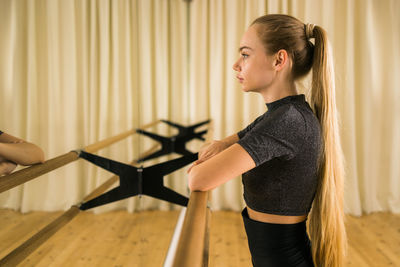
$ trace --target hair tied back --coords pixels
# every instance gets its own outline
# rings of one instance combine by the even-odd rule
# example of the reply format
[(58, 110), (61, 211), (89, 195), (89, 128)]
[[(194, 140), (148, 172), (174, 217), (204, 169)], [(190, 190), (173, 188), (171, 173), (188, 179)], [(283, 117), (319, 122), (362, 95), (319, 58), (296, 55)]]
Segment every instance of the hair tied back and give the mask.
[(305, 25), (305, 34), (307, 39), (315, 38), (314, 37), (314, 30), (315, 24), (312, 24), (308, 23), (306, 24)]

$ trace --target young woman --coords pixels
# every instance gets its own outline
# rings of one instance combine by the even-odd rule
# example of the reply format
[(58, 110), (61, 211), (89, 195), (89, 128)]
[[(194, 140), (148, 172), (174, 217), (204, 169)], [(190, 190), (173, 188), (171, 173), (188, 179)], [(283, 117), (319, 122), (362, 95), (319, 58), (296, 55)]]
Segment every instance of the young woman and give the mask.
[(0, 176), (11, 173), (18, 165), (32, 165), (32, 164), (44, 162), (44, 154), (42, 150), (37, 146), (35, 144), (29, 143), (23, 140), (10, 135), (1, 131), (0, 132)]
[[(189, 186), (191, 190), (207, 191), (214, 188), (241, 174), (244, 187), (244, 198), (247, 205), (242, 214), (254, 266), (342, 266), (346, 245), (346, 237), (343, 219), (343, 164), (338, 129), (333, 70), (326, 33), (321, 27), (303, 23), (297, 19), (286, 15), (266, 15), (255, 20), (241, 39), (239, 51), (241, 55), (233, 67), (244, 92), (257, 92), (262, 96), (269, 110), (240, 132), (219, 141), (215, 141), (203, 148), (199, 154), (199, 158), (189, 170)], [(304, 95), (299, 95), (296, 89), (296, 81), (305, 76), (312, 68), (312, 82), (310, 105), (306, 102)], [(310, 243), (306, 229), (307, 217), (309, 222)]]

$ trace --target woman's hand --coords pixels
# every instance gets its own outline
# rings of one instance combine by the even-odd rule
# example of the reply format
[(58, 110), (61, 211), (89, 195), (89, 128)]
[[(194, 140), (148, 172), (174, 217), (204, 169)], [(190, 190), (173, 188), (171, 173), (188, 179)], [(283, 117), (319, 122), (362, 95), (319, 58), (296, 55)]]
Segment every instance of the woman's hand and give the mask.
[(0, 176), (2, 175), (6, 175), (11, 173), (17, 166), (17, 164), (13, 162), (9, 161), (0, 161)]
[(198, 160), (194, 162), (187, 172), (189, 173), (193, 167), (211, 158), (219, 153), (229, 147), (229, 143), (228, 145), (225, 141), (215, 140), (210, 143), (207, 143), (203, 145), (200, 149), (198, 156)]
[(199, 158), (200, 159), (196, 160), (202, 162), (212, 157), (229, 147), (230, 146), (223, 141), (217, 140), (215, 140), (210, 143), (206, 144), (200, 149), (199, 154)]

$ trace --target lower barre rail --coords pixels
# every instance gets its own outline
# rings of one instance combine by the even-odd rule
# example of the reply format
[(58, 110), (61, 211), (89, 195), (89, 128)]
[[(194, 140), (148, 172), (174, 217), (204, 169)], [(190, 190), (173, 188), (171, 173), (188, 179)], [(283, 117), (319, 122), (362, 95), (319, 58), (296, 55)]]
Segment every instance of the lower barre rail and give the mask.
[[(21, 262), (33, 252), (42, 244), (48, 240), (52, 236), (65, 225), (69, 222), (81, 212), (79, 205), (74, 205), (68, 210), (63, 214), (46, 226), (18, 247), (12, 251), (6, 256), (0, 260), (0, 266), (15, 266)], [(95, 189), (88, 195), (83, 199), (83, 202), (87, 201), (103, 193), (115, 183), (118, 181), (118, 176), (114, 175), (107, 180), (102, 184)], [(152, 153), (159, 148), (157, 144), (141, 155), (141, 156), (145, 156)], [(136, 159), (130, 163), (134, 165), (138, 163)]]
[(0, 266), (16, 266), (21, 262), (54, 234), (81, 212), (78, 206), (72, 206), (71, 208), (55, 220), (49, 224), (21, 245), (11, 252), (6, 256), (0, 260)]

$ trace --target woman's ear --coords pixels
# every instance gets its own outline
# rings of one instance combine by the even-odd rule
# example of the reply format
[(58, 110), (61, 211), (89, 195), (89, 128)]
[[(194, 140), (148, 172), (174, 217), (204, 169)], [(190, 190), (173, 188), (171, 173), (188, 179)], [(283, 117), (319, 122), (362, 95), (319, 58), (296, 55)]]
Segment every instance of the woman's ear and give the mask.
[(279, 71), (283, 69), (284, 67), (288, 62), (288, 54), (286, 50), (282, 49), (275, 54), (274, 67), (277, 71)]

